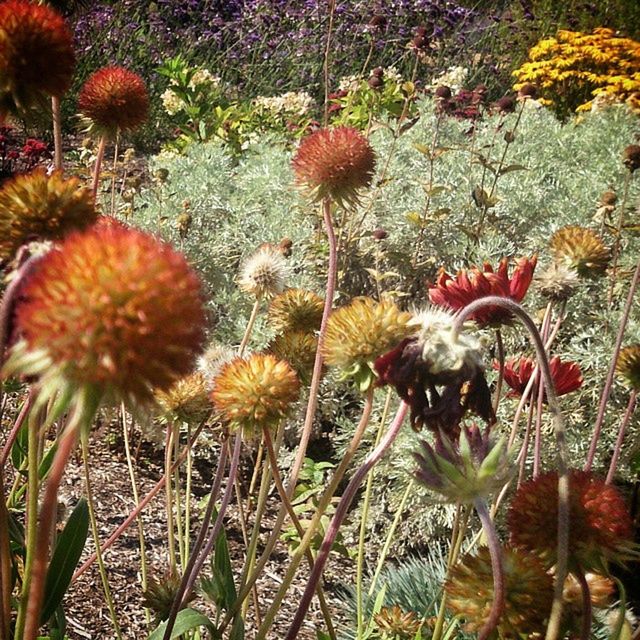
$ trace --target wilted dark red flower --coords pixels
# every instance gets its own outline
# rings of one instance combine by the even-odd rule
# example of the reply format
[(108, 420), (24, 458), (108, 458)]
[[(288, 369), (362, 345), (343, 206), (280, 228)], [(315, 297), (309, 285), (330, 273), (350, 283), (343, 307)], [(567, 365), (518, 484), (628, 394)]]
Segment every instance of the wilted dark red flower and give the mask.
[(78, 100), (81, 114), (88, 122), (89, 128), (92, 132), (114, 136), (118, 130), (125, 131), (134, 129), (143, 123), (148, 117), (149, 105), (149, 99), (146, 87), (142, 78), (137, 74), (124, 68), (113, 66), (100, 69), (91, 75), (81, 89)]
[(443, 85), (439, 85), (435, 91), (435, 97), (446, 100), (451, 98), (452, 94), (451, 89), (447, 86)]
[(40, 105), (45, 96), (62, 96), (70, 87), (75, 61), (72, 34), (61, 15), (48, 6), (22, 0), (8, 0), (0, 4), (0, 116), (16, 108), (25, 109)]
[[(522, 301), (531, 283), (537, 262), (537, 255), (530, 258), (523, 257), (517, 260), (515, 268), (509, 277), (509, 259), (503, 258), (500, 262), (498, 268), (495, 272), (489, 263), (484, 263), (482, 270), (477, 267), (461, 270), (453, 277), (441, 268), (434, 286), (429, 287), (429, 297), (432, 303), (457, 311), (463, 308), (473, 301), (490, 295), (506, 297), (518, 303)], [(511, 320), (511, 313), (499, 307), (486, 307), (474, 314), (471, 318), (482, 326), (506, 323)]]
[[(569, 569), (604, 570), (608, 561), (622, 561), (629, 556), (632, 547), (633, 533), (632, 522), (623, 498), (617, 488), (594, 477), (591, 473), (574, 469), (570, 471), (569, 527)], [(521, 485), (511, 503), (507, 518), (512, 543), (538, 555), (549, 568), (557, 562), (558, 474), (553, 471), (541, 475), (534, 479)]]
[(329, 197), (340, 205), (348, 207), (358, 203), (358, 192), (369, 185), (373, 177), (375, 165), (375, 155), (367, 139), (355, 129), (350, 127), (323, 128), (303, 139), (293, 160), (293, 167), (297, 181), (315, 201)]
[(150, 401), (154, 390), (167, 390), (174, 382), (192, 371), (195, 359), (203, 343), (205, 318), (199, 280), (182, 255), (152, 236), (117, 223), (96, 225), (88, 230), (70, 235), (61, 245), (44, 256), (33, 274), (24, 286), (24, 301), (17, 306), (17, 332), (26, 340), (28, 361), (32, 373), (86, 386), (128, 401)]
[(538, 94), (538, 89), (536, 85), (531, 83), (524, 83), (518, 91), (519, 98), (530, 98), (535, 99)]
[(368, 86), (373, 89), (379, 89), (383, 87), (384, 85), (384, 81), (382, 77), (374, 75), (372, 75), (368, 80)]
[(501, 113), (505, 114), (514, 112), (516, 104), (515, 99), (513, 96), (508, 95), (498, 100), (495, 104), (496, 109)]
[(624, 149), (623, 154), (623, 162), (628, 169), (632, 173), (640, 168), (640, 145), (629, 145)]
[[(583, 382), (583, 377), (579, 366), (573, 362), (562, 362), (558, 355), (550, 359), (550, 367), (556, 393), (559, 396), (564, 395), (580, 388)], [(522, 395), (531, 377), (536, 366), (536, 361), (527, 357), (522, 357), (517, 360), (513, 359), (506, 361), (504, 367), (504, 380), (512, 390), (507, 395), (513, 397)], [(500, 364), (495, 362), (493, 367), (499, 370)], [(546, 403), (546, 391), (543, 399)]]

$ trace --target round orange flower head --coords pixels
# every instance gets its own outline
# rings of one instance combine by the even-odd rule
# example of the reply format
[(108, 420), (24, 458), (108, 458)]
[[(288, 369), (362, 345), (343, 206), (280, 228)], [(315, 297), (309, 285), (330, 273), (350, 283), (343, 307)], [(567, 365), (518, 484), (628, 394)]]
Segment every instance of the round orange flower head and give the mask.
[(24, 0), (7, 0), (0, 3), (0, 116), (19, 110), (25, 110), (42, 105), (47, 95), (60, 97), (70, 88), (75, 61), (72, 34), (61, 15), (47, 6)]
[[(591, 570), (606, 572), (608, 561), (625, 561), (633, 552), (633, 531), (631, 519), (622, 496), (616, 488), (594, 477), (590, 473), (574, 469), (570, 471), (569, 483), (570, 487), (569, 509), (570, 524), (568, 553), (570, 570), (586, 571)], [(512, 500), (507, 517), (511, 540), (513, 544), (539, 556), (548, 568), (553, 566), (557, 559), (558, 476), (556, 471), (543, 474), (528, 482), (522, 484)]]
[(237, 358), (224, 365), (214, 380), (211, 398), (220, 418), (234, 431), (239, 429), (247, 440), (260, 437), (263, 428), (274, 429), (287, 414), (299, 395), (299, 381), (290, 365), (271, 354), (254, 354), (247, 358)]
[(34, 240), (59, 240), (71, 231), (85, 228), (95, 222), (97, 215), (90, 190), (82, 187), (80, 181), (75, 178), (65, 179), (59, 171), (47, 176), (44, 170), (38, 169), (29, 174), (19, 175), (6, 182), (0, 190), (0, 262), (10, 260), (22, 244)]
[(374, 174), (375, 164), (375, 154), (368, 141), (359, 131), (350, 127), (322, 128), (303, 139), (293, 160), (293, 167), (297, 182), (307, 193), (312, 198), (319, 201), (329, 197), (340, 206), (347, 208), (353, 207), (359, 203), (359, 192), (370, 185)]
[(290, 288), (273, 299), (269, 306), (268, 317), (268, 322), (276, 332), (299, 331), (310, 332), (319, 331), (324, 307), (324, 300), (314, 292), (302, 289)]
[(551, 238), (550, 247), (557, 260), (564, 263), (569, 267), (575, 270), (580, 276), (587, 277), (602, 275), (606, 270), (611, 256), (609, 251), (605, 246), (600, 236), (590, 229), (578, 226), (566, 226), (556, 231)]
[[(533, 279), (533, 274), (538, 261), (535, 255), (530, 258), (519, 258), (510, 276), (509, 273), (509, 259), (503, 258), (495, 271), (489, 263), (485, 262), (482, 269), (475, 267), (459, 270), (455, 277), (447, 273), (444, 269), (440, 270), (435, 284), (429, 288), (429, 298), (432, 303), (454, 311), (458, 311), (477, 299), (491, 295), (505, 297), (519, 303), (523, 300)], [(497, 325), (510, 322), (512, 318), (511, 313), (499, 307), (488, 306), (478, 311), (470, 318), (482, 326)]]
[[(553, 598), (553, 580), (538, 559), (528, 555), (517, 549), (506, 547), (503, 551), (503, 564), (505, 583), (505, 608), (497, 627), (498, 638), (513, 638), (534, 637), (543, 632), (550, 612)], [(470, 634), (481, 629), (489, 617), (494, 599), (493, 575), (490, 555), (487, 546), (478, 549), (476, 554), (464, 556), (460, 562), (452, 568), (449, 578), (445, 584), (447, 596), (446, 606), (456, 615), (461, 617), (464, 621), (463, 629)]]
[(89, 389), (95, 395), (134, 404), (153, 400), (153, 390), (166, 391), (177, 380), (191, 372), (203, 343), (205, 317), (199, 280), (183, 256), (150, 235), (115, 223), (110, 225), (97, 225), (85, 231), (72, 234), (57, 248), (45, 255), (25, 284), (16, 312), (16, 333), (21, 336), (7, 365), (9, 372), (40, 376), (41, 389)]
[(635, 344), (624, 347), (619, 353), (616, 365), (616, 371), (619, 377), (635, 392), (640, 392), (640, 344)]
[(147, 120), (149, 109), (149, 97), (144, 81), (139, 75), (121, 67), (113, 66), (100, 69), (92, 74), (87, 80), (81, 89), (78, 100), (81, 115), (86, 122), (90, 132), (114, 137), (117, 131), (127, 131), (135, 129)]

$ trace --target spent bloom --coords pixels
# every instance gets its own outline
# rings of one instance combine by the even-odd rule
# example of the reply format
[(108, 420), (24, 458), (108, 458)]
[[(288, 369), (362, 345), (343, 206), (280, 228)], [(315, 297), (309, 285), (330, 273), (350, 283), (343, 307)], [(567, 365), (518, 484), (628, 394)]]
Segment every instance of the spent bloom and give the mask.
[(634, 344), (624, 347), (619, 353), (616, 365), (616, 371), (619, 377), (634, 391), (640, 392), (640, 344)]
[(606, 270), (611, 256), (609, 250), (604, 244), (600, 236), (590, 229), (578, 226), (565, 226), (554, 233), (550, 241), (550, 247), (557, 261), (561, 262), (573, 269), (582, 277), (602, 275)]
[(155, 398), (161, 409), (170, 417), (188, 423), (198, 422), (204, 418), (212, 407), (209, 398), (209, 389), (204, 376), (201, 372), (197, 371), (186, 376), (177, 381), (168, 389), (164, 391), (156, 391)]
[(329, 318), (323, 349), (323, 355), (328, 365), (339, 368), (344, 377), (353, 377), (362, 391), (368, 389), (375, 377), (373, 369), (376, 358), (395, 346), (414, 330), (410, 327), (411, 314), (402, 311), (388, 298), (379, 302), (367, 297), (356, 298), (349, 304), (334, 311)]
[(0, 115), (15, 109), (28, 109), (41, 104), (46, 96), (61, 96), (70, 88), (75, 61), (72, 34), (61, 15), (47, 5), (21, 0), (8, 0), (0, 4)]
[(623, 154), (623, 162), (632, 174), (633, 173), (640, 168), (640, 145), (634, 145), (629, 145), (624, 149)]
[(205, 318), (199, 281), (183, 256), (148, 234), (112, 222), (71, 234), (62, 244), (45, 255), (25, 284), (16, 312), (17, 333), (24, 339), (19, 342), (10, 367), (14, 372), (43, 376), (41, 384), (44, 389), (48, 383), (57, 388), (64, 384), (83, 385), (99, 394), (108, 394), (132, 403), (150, 401), (155, 390), (166, 390), (177, 380), (191, 371), (203, 341)]
[(460, 422), (468, 411), (475, 413), (491, 424), (495, 421), (489, 389), (485, 378), (481, 346), (476, 338), (466, 333), (455, 333), (453, 315), (440, 310), (427, 310), (417, 316), (414, 323), (414, 334), (406, 338), (396, 347), (376, 360), (375, 367), (381, 385), (389, 384), (395, 387), (399, 395), (410, 407), (411, 422), (414, 429), (420, 429), (424, 425), (437, 432), (441, 429), (449, 436), (457, 436)]
[(247, 258), (241, 267), (238, 279), (238, 285), (244, 292), (259, 298), (271, 298), (283, 292), (289, 271), (287, 263), (280, 249), (270, 244), (265, 243), (253, 254)]
[[(536, 637), (543, 632), (550, 612), (553, 598), (553, 579), (537, 558), (526, 554), (520, 550), (508, 547), (503, 549), (503, 561), (505, 596), (505, 609), (498, 623), (497, 631), (500, 638)], [(490, 554), (487, 546), (481, 546), (474, 555), (469, 554), (463, 557), (452, 569), (445, 586), (447, 597), (446, 605), (455, 614), (460, 616), (464, 621), (463, 629), (467, 632), (472, 633), (480, 630), (489, 618), (494, 598), (494, 581)]]
[[(458, 311), (477, 299), (488, 296), (499, 296), (508, 298), (518, 303), (522, 301), (532, 281), (537, 259), (535, 255), (530, 258), (519, 258), (511, 275), (509, 275), (509, 260), (503, 257), (495, 271), (489, 263), (485, 262), (482, 269), (475, 267), (459, 270), (455, 277), (441, 269), (434, 285), (429, 288), (429, 298), (432, 303), (452, 310)], [(474, 313), (471, 319), (482, 326), (505, 323), (511, 320), (511, 313), (500, 307), (487, 306)]]
[[(568, 551), (570, 569), (589, 570), (606, 570), (607, 561), (622, 561), (629, 557), (632, 547), (632, 522), (623, 497), (615, 487), (595, 477), (591, 473), (574, 469), (569, 472), (569, 513), (570, 523)], [(557, 553), (558, 474), (553, 470), (521, 485), (512, 500), (507, 517), (512, 544), (539, 556), (549, 568), (555, 564)]]
[[(579, 365), (573, 362), (562, 361), (558, 356), (553, 356), (549, 363), (555, 390), (558, 396), (564, 395), (580, 388), (583, 382), (583, 378)], [(514, 397), (522, 395), (536, 367), (536, 360), (523, 356), (516, 360), (512, 358), (504, 363), (504, 380), (512, 390), (508, 395)], [(495, 362), (493, 367), (499, 370), (499, 363)], [(546, 392), (544, 398), (546, 402)]]
[(379, 631), (383, 638), (391, 638), (395, 640), (413, 640), (416, 636), (422, 625), (421, 621), (417, 617), (415, 612), (411, 611), (405, 611), (398, 605), (394, 605), (390, 607), (382, 607), (378, 613), (374, 615), (374, 621)]
[(237, 351), (229, 346), (214, 342), (209, 343), (202, 355), (197, 358), (197, 369), (204, 377), (210, 391), (211, 390), (213, 381), (220, 371), (223, 365), (232, 360), (237, 356)]
[(544, 271), (536, 275), (535, 280), (535, 286), (542, 296), (552, 301), (559, 302), (568, 300), (575, 292), (579, 284), (579, 276), (576, 270), (563, 263), (554, 262)]
[(109, 66), (98, 70), (91, 75), (80, 90), (78, 101), (80, 112), (87, 123), (88, 129), (92, 132), (113, 137), (117, 131), (127, 131), (135, 129), (147, 120), (149, 109), (149, 96), (143, 79), (137, 74), (121, 67)]
[(267, 347), (267, 351), (282, 360), (287, 361), (303, 384), (309, 384), (314, 366), (318, 344), (318, 339), (314, 334), (303, 331), (285, 331), (274, 338)]
[(268, 322), (276, 332), (295, 331), (313, 332), (320, 329), (324, 306), (324, 300), (314, 292), (302, 289), (291, 288), (286, 290), (273, 299), (269, 306), (268, 313)]
[(338, 205), (348, 208), (358, 204), (360, 191), (370, 185), (373, 177), (375, 165), (375, 154), (368, 141), (359, 131), (350, 127), (337, 127), (318, 130), (303, 139), (293, 160), (293, 167), (297, 182), (314, 200), (333, 199)]
[(237, 358), (224, 365), (214, 381), (211, 397), (220, 418), (233, 430), (241, 430), (245, 438), (250, 439), (260, 436), (263, 428), (274, 429), (287, 414), (299, 395), (299, 381), (290, 365), (270, 354), (254, 354), (246, 358)]
[(38, 239), (53, 240), (60, 239), (71, 231), (87, 227), (95, 221), (97, 216), (90, 190), (82, 187), (78, 178), (64, 178), (59, 171), (49, 175), (41, 168), (28, 174), (19, 175), (4, 183), (0, 191), (0, 262), (12, 259), (19, 247), (29, 241)]

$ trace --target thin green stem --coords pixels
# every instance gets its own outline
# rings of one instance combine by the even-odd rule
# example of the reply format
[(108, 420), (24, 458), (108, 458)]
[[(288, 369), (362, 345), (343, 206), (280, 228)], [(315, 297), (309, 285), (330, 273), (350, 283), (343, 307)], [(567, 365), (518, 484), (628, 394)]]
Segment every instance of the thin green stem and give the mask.
[[(180, 467), (177, 465), (173, 465), (173, 461), (178, 458), (180, 450), (180, 424), (176, 420), (173, 424), (173, 457), (172, 461), (174, 485), (173, 492), (175, 507), (175, 519), (179, 558), (179, 565), (182, 570), (186, 564), (187, 558), (185, 547), (185, 534), (182, 509), (182, 496), (180, 476)], [(188, 493), (186, 497), (188, 500)]]
[(257, 297), (252, 308), (251, 314), (246, 326), (244, 334), (240, 345), (238, 349), (238, 356), (242, 357), (250, 339), (256, 321), (259, 313), (261, 302), (261, 298)]
[(97, 553), (97, 563), (105, 598), (109, 611), (111, 620), (117, 640), (122, 640), (122, 634), (114, 604), (104, 561), (100, 549), (99, 533), (95, 510), (95, 506), (90, 478), (88, 440), (88, 435), (86, 432), (81, 434), (81, 445), (87, 502), (91, 529)]
[(175, 544), (175, 528), (173, 508), (172, 467), (172, 455), (174, 435), (173, 423), (169, 423), (167, 427), (165, 451), (165, 499), (166, 503), (165, 507), (167, 528), (167, 543), (169, 558), (169, 570), (172, 575), (177, 575), (177, 558)]

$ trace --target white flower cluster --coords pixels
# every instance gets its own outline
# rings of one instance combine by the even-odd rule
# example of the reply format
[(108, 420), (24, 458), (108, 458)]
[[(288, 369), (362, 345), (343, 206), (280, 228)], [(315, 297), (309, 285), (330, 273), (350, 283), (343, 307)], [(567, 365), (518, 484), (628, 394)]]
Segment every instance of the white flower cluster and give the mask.
[[(212, 74), (207, 68), (198, 68), (194, 73), (189, 82), (188, 87), (191, 91), (200, 90), (213, 90), (219, 88), (221, 84), (221, 78)], [(176, 82), (172, 81), (170, 87), (161, 94), (161, 99), (166, 112), (170, 115), (174, 115), (185, 109), (186, 104), (172, 88), (176, 86)]]
[(395, 66), (390, 66), (384, 69), (384, 80), (389, 81), (399, 84), (403, 83), (403, 79), (401, 75), (398, 71)]
[(337, 88), (341, 91), (353, 92), (359, 89), (361, 83), (363, 79), (362, 76), (354, 75), (342, 77)]
[(213, 89), (215, 89), (219, 87), (221, 83), (221, 78), (212, 74), (207, 68), (199, 68), (193, 75), (189, 83), (189, 88), (193, 89), (204, 86)]
[(267, 97), (263, 96), (257, 97), (254, 101), (254, 105), (258, 108), (269, 112), (274, 115), (303, 116), (309, 113), (314, 104), (314, 99), (306, 92), (288, 92), (278, 96)]
[(161, 98), (164, 107), (166, 112), (170, 115), (174, 115), (183, 109), (185, 105), (183, 101), (173, 90), (169, 88), (162, 93)]
[(436, 78), (432, 80), (430, 87), (435, 88), (439, 86), (447, 86), (454, 92), (458, 91), (462, 88), (469, 73), (467, 68), (459, 66), (453, 66)]

